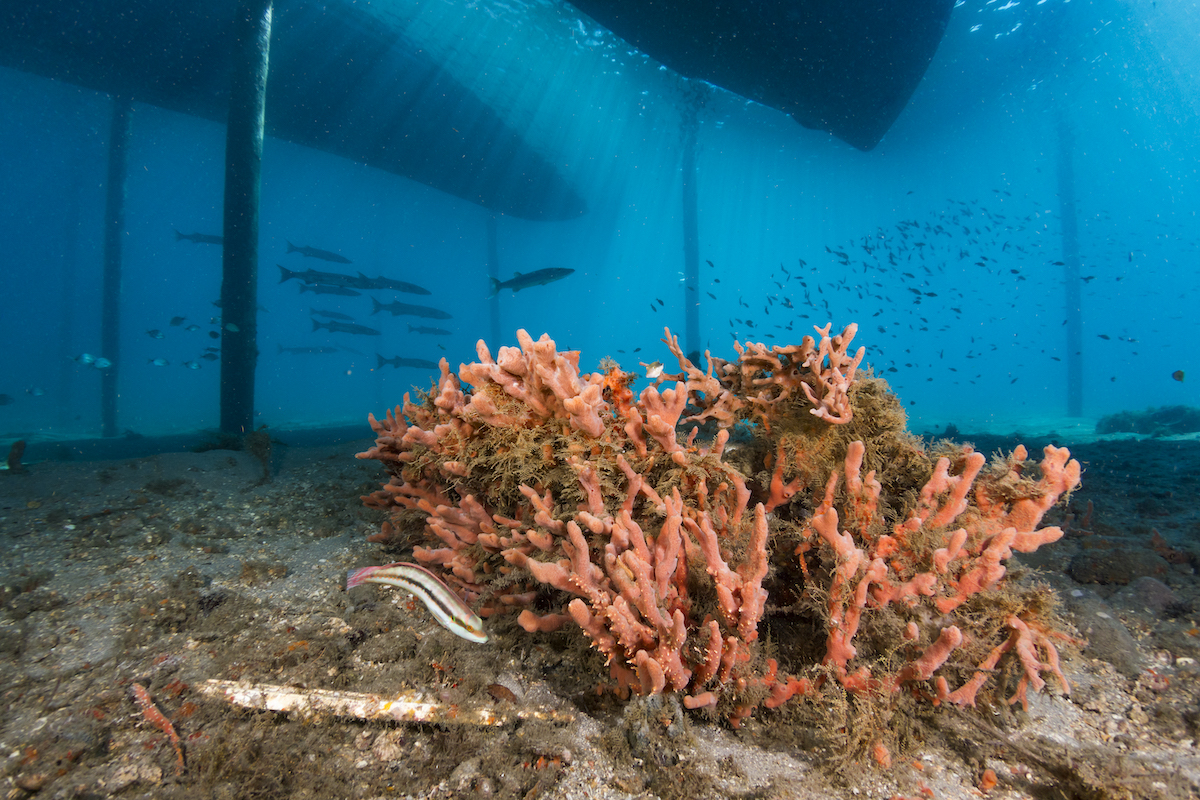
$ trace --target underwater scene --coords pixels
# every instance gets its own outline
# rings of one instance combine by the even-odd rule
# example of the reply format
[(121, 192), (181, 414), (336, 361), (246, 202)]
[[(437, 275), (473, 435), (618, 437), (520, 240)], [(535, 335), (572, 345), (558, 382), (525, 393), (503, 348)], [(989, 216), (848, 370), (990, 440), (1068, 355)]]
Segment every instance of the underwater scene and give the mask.
[(177, 0), (33, 0), (0, 10), (3, 296), (0, 365), (0, 779), (11, 798), (1187, 798), (1200, 796), (1200, 404), (1194, 346), (1200, 297), (1200, 9), (1194, 3), (1103, 0), (784, 0), (730, 4), (712, 0)]

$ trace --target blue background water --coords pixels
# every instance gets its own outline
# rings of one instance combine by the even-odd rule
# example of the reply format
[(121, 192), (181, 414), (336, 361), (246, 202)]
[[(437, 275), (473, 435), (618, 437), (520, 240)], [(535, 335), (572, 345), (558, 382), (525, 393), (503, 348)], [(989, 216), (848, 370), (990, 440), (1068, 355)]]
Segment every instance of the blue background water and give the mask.
[[(559, 4), (395, 2), (381, 7), (410, 20), (409, 33), (541, 151), (586, 198), (590, 212), (571, 222), (497, 221), (500, 274), (568, 266), (574, 276), (500, 299), (501, 344), (513, 344), (518, 326), (581, 352), (585, 370), (609, 354), (628, 368), (657, 359), (674, 368), (660, 342), (664, 324), (682, 334), (684, 303), (700, 302), (702, 345), (732, 359), (732, 340), (795, 343), (814, 324), (858, 322), (867, 360), (900, 394), (918, 431), (950, 421), (1005, 431), (1053, 424), (1065, 416), (1065, 330), (1057, 154), (1062, 119), (1072, 132), (1083, 288), (1084, 428), (1104, 412), (1197, 401), (1195, 356), (1200, 188), (1200, 8), (1195, 2), (969, 1), (958, 6), (933, 64), (905, 111), (878, 147), (865, 153), (719, 89), (699, 114), (698, 159), (701, 280), (699, 298), (682, 286), (681, 176), (683, 80)], [(486, 210), (408, 180), (270, 138), (264, 147), (257, 413), (271, 427), (356, 421), (398, 402), (411, 385), (429, 386), (428, 370), (375, 368), (375, 354), (463, 362), (488, 333)], [(0, 70), (3, 264), (0, 274), (0, 391), (14, 400), (0, 408), (0, 436), (90, 436), (99, 433), (99, 373), (71, 357), (98, 351), (104, 188), (111, 100), (103, 95), (10, 70)], [(185, 369), (210, 346), (222, 265), (219, 247), (176, 241), (174, 231), (221, 232), (224, 127), (136, 103), (129, 159), (118, 426), (149, 434), (217, 427), (219, 364)], [(279, 283), (277, 265), (338, 271), (342, 266), (286, 254), (286, 240), (341, 252), (361, 271), (416, 282), (433, 292), (428, 298), (382, 291), (348, 298), (299, 294), (297, 282)], [(383, 330), (382, 338), (312, 331), (309, 308), (333, 309)], [(370, 296), (444, 308), (454, 319), (440, 321), (370, 314)], [(280, 354), (276, 347), (346, 347), (335, 354)], [(449, 338), (409, 334), (409, 323), (451, 328)], [(168, 326), (178, 314), (201, 330)]]

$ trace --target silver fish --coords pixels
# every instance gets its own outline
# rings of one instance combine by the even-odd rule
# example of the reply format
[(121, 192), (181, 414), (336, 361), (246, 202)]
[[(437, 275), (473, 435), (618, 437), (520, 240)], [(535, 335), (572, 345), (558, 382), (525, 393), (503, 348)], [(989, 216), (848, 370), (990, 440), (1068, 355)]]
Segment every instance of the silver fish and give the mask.
[(174, 230), (176, 241), (187, 240), (197, 244), (203, 243), (208, 244), (223, 244), (223, 237), (218, 235), (206, 234), (197, 232), (189, 234), (185, 234), (176, 229)]
[(438, 319), (451, 319), (451, 314), (435, 308), (398, 302), (383, 304), (376, 299), (372, 297), (373, 305), (372, 315), (384, 311), (388, 311), (394, 316), (402, 315)]
[(502, 282), (495, 278), (489, 278), (490, 288), (489, 298), (494, 296), (502, 289), (511, 289), (514, 294), (522, 289), (543, 285), (565, 278), (574, 273), (574, 269), (560, 268), (546, 268), (527, 273), (516, 272), (513, 278)]
[(343, 263), (348, 264), (353, 262), (350, 259), (333, 252), (309, 246), (295, 246), (289, 240), (287, 243), (287, 253), (297, 252), (306, 257), (316, 258), (336, 263)]

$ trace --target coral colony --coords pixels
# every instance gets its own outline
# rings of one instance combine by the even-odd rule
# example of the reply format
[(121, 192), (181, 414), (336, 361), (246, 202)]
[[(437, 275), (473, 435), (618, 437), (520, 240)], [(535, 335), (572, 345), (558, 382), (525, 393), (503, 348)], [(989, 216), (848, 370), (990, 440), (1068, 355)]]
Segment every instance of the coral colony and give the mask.
[(1016, 551), (1027, 553), (1062, 536), (1059, 527), (1037, 527), (1046, 511), (1079, 483), (1080, 467), (1065, 449), (1047, 447), (1040, 465), (1027, 460), (1024, 447), (990, 465), (968, 446), (943, 443), (927, 448), (905, 431), (903, 410), (884, 382), (858, 370), (864, 351), (848, 352), (857, 326), (831, 336), (829, 324), (797, 346), (738, 345), (735, 362), (707, 355), (706, 371), (687, 358), (668, 329), (664, 340), (680, 367), (633, 397), (634, 375), (606, 360), (602, 372), (580, 375), (578, 352), (558, 352), (553, 341), (518, 331), (519, 347), (502, 347), (495, 361), (481, 340), (477, 361), (452, 374), (444, 358), (434, 393), (369, 422), (379, 438), (361, 458), (383, 461), (392, 479), (364, 502), (392, 513), (371, 540), (406, 549), (485, 620), (511, 613), (526, 632), (578, 629), (607, 660), (611, 688), (621, 695), (678, 692), (688, 708), (710, 708), (736, 725), (755, 710), (838, 686), (853, 697), (910, 692), (933, 703), (1022, 702), (1051, 675), (1068, 691), (1058, 660), (1051, 594), (1044, 587), (1007, 585), (1005, 561)]

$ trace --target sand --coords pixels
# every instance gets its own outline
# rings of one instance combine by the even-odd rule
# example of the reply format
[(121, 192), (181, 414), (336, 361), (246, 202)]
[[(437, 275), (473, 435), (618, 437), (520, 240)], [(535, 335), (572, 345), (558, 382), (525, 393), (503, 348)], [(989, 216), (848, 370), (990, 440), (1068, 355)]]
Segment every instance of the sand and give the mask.
[[(599, 690), (606, 674), (599, 656), (576, 646), (566, 633), (532, 636), (508, 622), (489, 622), (491, 641), (480, 646), (454, 637), (402, 593), (380, 586), (343, 590), (346, 571), (390, 558), (366, 539), (381, 520), (358, 500), (384, 478), (378, 464), (353, 459), (370, 441), (323, 447), (276, 447), (270, 481), (251, 455), (219, 450), (96, 462), (46, 462), (0, 476), (0, 545), (4, 552), (0, 625), (0, 753), (8, 797), (311, 798), (801, 798), (978, 797), (985, 769), (997, 776), (989, 798), (1182, 798), (1199, 796), (1200, 586), (1200, 442), (1165, 440), (1065, 443), (1084, 464), (1083, 486), (1050, 523), (1066, 527), (1064, 540), (1024, 558), (1024, 578), (1048, 581), (1061, 597), (1063, 617), (1088, 644), (1064, 650), (1070, 695), (1051, 690), (1033, 696), (1029, 710), (916, 707), (904, 745), (887, 768), (848, 748), (833, 724), (820, 731), (804, 726), (795, 710), (760, 711), (739, 730), (681, 709), (671, 696), (623, 702)], [(299, 695), (316, 690), (387, 697), (411, 691), (441, 709), (438, 723), (353, 720), (327, 710), (288, 714), (239, 708), (205, 689), (211, 679), (277, 687)], [(134, 684), (143, 686), (178, 734), (184, 767), (169, 739), (132, 698)], [(969, 438), (982, 450), (1011, 449), (1014, 440)]]

